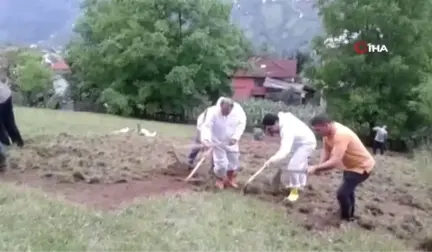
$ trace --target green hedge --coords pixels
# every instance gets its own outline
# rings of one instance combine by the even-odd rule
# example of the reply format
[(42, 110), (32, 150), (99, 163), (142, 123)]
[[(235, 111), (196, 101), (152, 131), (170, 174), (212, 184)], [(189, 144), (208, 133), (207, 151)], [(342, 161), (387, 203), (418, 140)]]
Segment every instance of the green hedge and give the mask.
[(317, 106), (306, 104), (308, 105), (293, 105), (289, 106), (281, 102), (275, 102), (267, 100), (261, 99), (252, 99), (244, 101), (239, 101), (245, 112), (247, 116), (247, 126), (248, 130), (260, 125), (261, 121), (263, 117), (266, 113), (272, 113), (276, 114), (279, 112), (289, 112), (291, 113), (303, 121), (307, 123), (316, 115), (321, 114), (325, 112), (325, 108)]
[[(314, 105), (306, 104), (308, 105), (291, 105), (289, 106), (282, 102), (276, 102), (268, 100), (260, 99), (248, 99), (250, 100), (237, 101), (243, 108), (247, 116), (247, 130), (250, 131), (255, 127), (260, 126), (263, 116), (267, 113), (272, 113), (276, 114), (280, 112), (290, 112), (297, 117), (303, 121), (307, 123), (316, 115), (321, 114), (325, 112), (325, 108)], [(192, 124), (196, 122), (196, 118), (206, 109), (206, 105), (196, 107), (196, 108), (188, 114), (188, 119), (189, 117)]]

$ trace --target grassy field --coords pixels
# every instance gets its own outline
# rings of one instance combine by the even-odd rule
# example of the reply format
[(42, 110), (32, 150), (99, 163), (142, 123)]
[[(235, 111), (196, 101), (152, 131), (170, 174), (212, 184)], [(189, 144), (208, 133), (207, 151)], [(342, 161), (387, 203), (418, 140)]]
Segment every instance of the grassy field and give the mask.
[[(307, 251), (317, 250), (348, 251), (406, 251), (414, 248), (387, 232), (370, 232), (348, 226), (342, 228), (312, 233), (299, 226), (286, 212), (284, 207), (227, 191), (222, 193), (200, 192), (160, 196), (137, 200), (135, 204), (116, 212), (105, 212), (66, 203), (59, 199), (47, 195), (41, 190), (4, 183), (0, 189), (0, 249), (6, 251), (97, 251), (101, 250), (120, 251), (178, 251), (182, 250), (199, 251)], [(81, 135), (106, 133), (128, 126), (133, 128), (138, 122), (144, 127), (162, 134), (189, 137), (194, 133), (194, 127), (128, 119), (111, 116), (87, 113), (60, 112), (40, 109), (16, 108), (16, 117), (24, 138), (40, 135), (54, 135), (61, 132)]]

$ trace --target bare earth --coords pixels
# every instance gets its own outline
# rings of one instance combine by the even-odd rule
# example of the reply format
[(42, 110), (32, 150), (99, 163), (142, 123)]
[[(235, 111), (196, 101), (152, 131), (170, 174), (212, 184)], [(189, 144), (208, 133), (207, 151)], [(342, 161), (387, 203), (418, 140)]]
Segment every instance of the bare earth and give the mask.
[[(40, 137), (29, 142), (25, 148), (11, 153), (10, 168), (3, 176), (2, 180), (41, 188), (52, 193), (63, 195), (66, 200), (105, 210), (111, 210), (128, 205), (138, 197), (154, 196), (166, 193), (186, 193), (191, 190), (214, 190), (212, 178), (209, 172), (210, 163), (205, 163), (191, 183), (186, 183), (182, 180), (188, 175), (187, 166), (176, 161), (175, 154), (184, 162), (186, 158), (188, 141), (184, 139), (162, 138), (149, 138), (125, 135), (94, 137), (78, 137), (62, 134), (57, 137)], [(423, 221), (430, 218), (429, 213), (432, 209), (430, 195), (425, 187), (418, 183), (419, 176), (409, 162), (401, 157), (377, 157), (377, 166), (373, 175), (358, 191), (357, 226), (372, 232), (376, 230), (385, 230), (410, 243), (419, 244), (424, 242), (425, 228), (428, 224)], [(335, 194), (341, 176), (340, 172), (333, 171), (323, 175), (310, 177), (309, 186), (294, 205), (286, 205), (286, 211), (307, 230), (320, 232), (340, 225), (337, 219), (337, 205)], [(260, 167), (268, 157), (278, 149), (277, 141), (257, 142), (247, 137), (242, 142), (241, 170), (240, 181), (244, 181)], [(272, 188), (271, 179), (277, 169), (270, 169), (257, 179), (247, 190), (250, 195), (269, 202), (281, 204), (283, 196)], [(428, 249), (430, 244), (423, 244), (423, 249)]]

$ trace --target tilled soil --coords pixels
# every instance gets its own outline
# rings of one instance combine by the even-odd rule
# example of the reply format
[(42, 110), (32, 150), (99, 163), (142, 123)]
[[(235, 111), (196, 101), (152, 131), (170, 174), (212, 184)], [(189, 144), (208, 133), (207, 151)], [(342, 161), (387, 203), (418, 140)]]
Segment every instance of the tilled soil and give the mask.
[[(187, 167), (184, 163), (190, 142), (186, 139), (159, 138), (150, 138), (134, 135), (123, 135), (91, 137), (79, 137), (63, 134), (57, 137), (41, 137), (28, 142), (25, 148), (11, 152), (10, 162), (10, 170), (4, 174), (3, 180), (39, 187), (52, 192), (61, 192), (68, 200), (106, 209), (113, 209), (129, 203), (137, 197), (166, 193), (186, 192), (190, 190), (214, 190), (209, 161), (206, 162), (189, 184), (182, 181), (188, 174)], [(395, 156), (389, 157), (378, 156), (376, 168), (370, 178), (358, 189), (356, 213), (359, 217), (356, 222), (359, 227), (371, 231), (380, 229), (389, 231), (401, 239), (419, 243), (424, 237), (432, 208), (427, 189), (418, 181), (420, 177), (412, 163), (404, 158)], [(341, 178), (340, 172), (334, 171), (309, 178), (309, 185), (295, 204), (286, 204), (286, 210), (308, 230), (320, 232), (330, 228), (339, 226), (335, 194)], [(258, 142), (246, 136), (241, 143), (241, 170), (239, 180), (246, 181), (278, 148), (278, 141), (274, 139)], [(283, 204), (284, 192), (275, 187), (272, 178), (278, 168), (271, 168), (263, 172), (246, 190), (247, 194), (268, 201)], [(427, 249), (432, 243), (426, 240), (421, 242), (421, 249)], [(318, 150), (311, 163), (318, 161)]]

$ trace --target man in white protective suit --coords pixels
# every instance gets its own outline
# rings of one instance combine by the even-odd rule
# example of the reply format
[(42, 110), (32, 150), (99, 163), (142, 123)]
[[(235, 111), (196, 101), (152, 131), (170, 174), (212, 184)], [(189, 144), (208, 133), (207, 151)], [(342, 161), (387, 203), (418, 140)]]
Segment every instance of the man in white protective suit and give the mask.
[(266, 131), (270, 133), (279, 133), (281, 138), (280, 149), (264, 164), (267, 166), (286, 160), (291, 153), (292, 155), (286, 168), (282, 174), (282, 183), (291, 190), (287, 198), (290, 201), (296, 201), (299, 197), (299, 190), (305, 186), (307, 182), (307, 177), (308, 159), (313, 153), (317, 145), (316, 138), (312, 130), (303, 122), (292, 114), (281, 112), (277, 115), (271, 114), (266, 114), (263, 119), (262, 123)]
[(229, 98), (221, 97), (215, 106), (208, 108), (206, 117), (201, 127), (201, 136), (202, 144), (208, 148), (212, 148), (213, 157), (214, 173), (217, 178), (216, 183), (216, 187), (223, 190), (226, 186), (237, 188), (236, 177), (239, 166), (239, 158), (240, 154), (239, 149), (239, 141), (245, 130), (246, 126), (246, 115), (243, 109), (240, 105)]

